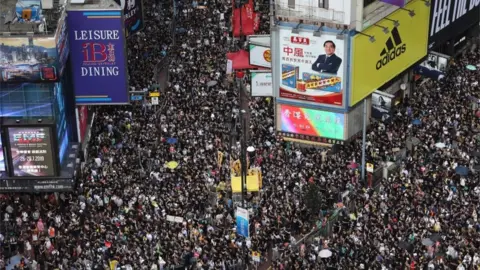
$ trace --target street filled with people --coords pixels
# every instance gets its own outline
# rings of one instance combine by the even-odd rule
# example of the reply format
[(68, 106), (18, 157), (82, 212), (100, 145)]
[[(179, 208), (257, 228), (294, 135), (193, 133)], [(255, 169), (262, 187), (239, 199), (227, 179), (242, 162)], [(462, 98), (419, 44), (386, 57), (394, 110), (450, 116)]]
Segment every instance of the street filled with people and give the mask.
[[(372, 121), (367, 131), (366, 156), (377, 168), (392, 162), (398, 165), (387, 177), (374, 182), (362, 181), (359, 171), (362, 149), (362, 138), (353, 139), (337, 150), (299, 145), (283, 141), (275, 132), (274, 101), (272, 97), (250, 97), (248, 101), (250, 116), (248, 145), (256, 149), (249, 159), (249, 166), (262, 168), (263, 190), (239, 196), (230, 189), (231, 161), (240, 158), (241, 115), (239, 90), (226, 72), (226, 53), (243, 48), (245, 44), (230, 35), (231, 1), (217, 1), (195, 4), (177, 1), (175, 11), (170, 3), (144, 0), (147, 27), (128, 41), (130, 85), (133, 90), (154, 89), (159, 83), (157, 63), (169, 57), (168, 80), (157, 105), (135, 100), (131, 106), (99, 107), (93, 124), (84, 167), (75, 192), (48, 194), (0, 194), (0, 269), (182, 269), (359, 269), (475, 269), (480, 266), (480, 223), (477, 218), (480, 195), (479, 172), (473, 169), (478, 164), (480, 101), (480, 50), (469, 50), (451, 62), (445, 77), (441, 81), (421, 80), (385, 122)], [(244, 203), (250, 212), (250, 238), (245, 238), (236, 233), (236, 207)], [(261, 33), (269, 33), (268, 4), (260, 4)], [(311, 208), (309, 193), (313, 186), (319, 191), (314, 212)], [(397, 153), (403, 149), (407, 149), (399, 161)], [(252, 252), (259, 252), (260, 261), (252, 257)], [(467, 65), (478, 66), (477, 70), (466, 69)], [(326, 234), (324, 226), (331, 226)]]

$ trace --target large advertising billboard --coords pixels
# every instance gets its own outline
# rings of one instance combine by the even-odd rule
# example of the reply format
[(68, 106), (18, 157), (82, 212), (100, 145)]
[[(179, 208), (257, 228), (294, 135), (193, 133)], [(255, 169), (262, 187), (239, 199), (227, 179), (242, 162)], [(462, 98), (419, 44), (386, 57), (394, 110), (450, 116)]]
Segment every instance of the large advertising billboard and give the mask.
[(277, 77), (279, 81), (279, 98), (292, 101), (305, 103), (306, 102), (316, 105), (330, 105), (340, 107), (344, 106), (343, 95), (344, 97), (344, 81), (345, 51), (344, 40), (338, 39), (336, 35), (324, 33), (320, 36), (315, 36), (313, 31), (300, 31), (299, 34), (292, 33), (292, 29), (280, 28), (278, 32), (280, 45), (278, 61), (280, 74)]
[(70, 52), (76, 101), (76, 105), (96, 104), (100, 105), (121, 104), (125, 104), (129, 103), (127, 76), (124, 28), (124, 23), (121, 11), (68, 11), (67, 21), (69, 32), (69, 38)]
[(284, 138), (295, 138), (300, 140), (304, 140), (323, 143), (336, 144), (344, 140), (346, 131), (345, 124), (345, 114), (307, 108), (283, 104), (277, 104), (276, 119), (277, 130)]
[(140, 31), (144, 28), (144, 23), (143, 4), (142, 0), (115, 0), (116, 3), (120, 5), (120, 6), (124, 11), (125, 25), (126, 35), (129, 36), (134, 34)]
[(57, 52), (54, 37), (2, 37), (0, 40), (0, 82), (44, 82), (55, 81), (58, 79), (57, 66)]
[(252, 44), (250, 44), (249, 47), (249, 59), (250, 65), (258, 66), (262, 67), (271, 68), (271, 52), (270, 47)]
[(273, 96), (273, 92), (272, 73), (269, 71), (252, 71), (254, 70), (250, 71), (251, 77), (251, 95), (254, 96)]
[(5, 117), (49, 117), (53, 115), (52, 101), (53, 97), (53, 84), (49, 83), (0, 83), (0, 116)]
[(351, 80), (352, 78), (351, 88), (350, 107), (354, 105), (369, 95), (374, 91), (424, 57), (427, 53), (428, 31), (428, 18), (430, 10), (422, 0), (414, 0), (407, 5), (406, 10), (400, 9), (391, 14), (388, 18), (380, 21), (366, 29), (362, 35), (358, 34), (353, 37), (353, 50)]
[(58, 23), (57, 29), (55, 35), (55, 42), (57, 51), (58, 59), (58, 71), (59, 75), (63, 74), (64, 69), (68, 58), (69, 50), (68, 35), (67, 26), (65, 18), (65, 12), (60, 19)]
[(446, 0), (430, 0), (430, 5), (431, 9), (430, 16), (429, 47), (429, 49), (433, 49), (436, 45), (440, 45), (446, 41), (452, 39), (461, 34), (472, 26), (479, 23), (480, 17), (480, 1), (476, 0), (466, 0), (462, 1)]
[(52, 144), (52, 139), (51, 129), (48, 127), (8, 127), (8, 149), (11, 162), (12, 176), (16, 177), (31, 176), (55, 176), (55, 163)]

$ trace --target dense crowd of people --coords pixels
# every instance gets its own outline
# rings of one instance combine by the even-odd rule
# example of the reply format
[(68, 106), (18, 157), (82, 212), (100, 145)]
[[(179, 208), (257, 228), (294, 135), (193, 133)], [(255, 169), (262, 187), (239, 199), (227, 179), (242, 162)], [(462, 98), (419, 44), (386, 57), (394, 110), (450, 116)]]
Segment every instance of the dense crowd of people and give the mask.
[[(130, 85), (137, 90), (148, 88), (157, 83), (154, 79), (158, 61), (166, 57), (171, 58), (167, 87), (162, 90), (160, 106), (137, 102), (132, 106), (98, 109), (88, 148), (88, 157), (75, 192), (55, 194), (4, 194), (0, 196), (0, 242), (4, 266), (16, 269), (247, 269), (256, 264), (261, 269), (444, 269), (471, 269), (480, 264), (479, 222), (477, 216), (480, 187), (473, 169), (476, 162), (478, 119), (479, 72), (465, 69), (466, 64), (480, 64), (480, 51), (469, 52), (452, 63), (446, 77), (440, 82), (429, 81), (419, 86), (396, 108), (388, 122), (373, 122), (368, 131), (367, 159), (380, 166), (393, 159), (396, 149), (407, 148), (406, 154), (396, 173), (391, 174), (374, 189), (363, 183), (353, 164), (361, 160), (361, 140), (353, 140), (336, 152), (326, 149), (300, 147), (277, 138), (274, 128), (274, 104), (271, 98), (252, 98), (247, 102), (250, 107), (249, 143), (256, 148), (249, 165), (260, 167), (263, 175), (262, 192), (246, 194), (245, 201), (250, 213), (250, 239), (237, 235), (235, 228), (235, 210), (239, 199), (229, 191), (230, 161), (238, 158), (240, 153), (240, 100), (238, 91), (226, 74), (226, 52), (245, 46), (230, 35), (231, 2), (225, 1), (203, 2), (201, 8), (193, 8), (190, 2), (177, 1), (175, 13), (170, 2), (144, 1), (147, 27), (128, 41)], [(330, 235), (317, 235), (297, 246), (297, 240), (327, 221), (331, 210), (346, 189), (352, 209), (342, 209)], [(312, 184), (320, 189), (319, 213), (310, 210), (306, 195)], [(262, 32), (269, 32), (268, 16), (262, 15)], [(252, 251), (260, 251), (262, 262), (253, 262)], [(219, 164), (218, 151), (226, 155)], [(469, 172), (460, 172), (459, 167), (466, 168)], [(268, 9), (268, 5), (260, 5), (260, 9)], [(175, 39), (170, 33), (175, 28)]]

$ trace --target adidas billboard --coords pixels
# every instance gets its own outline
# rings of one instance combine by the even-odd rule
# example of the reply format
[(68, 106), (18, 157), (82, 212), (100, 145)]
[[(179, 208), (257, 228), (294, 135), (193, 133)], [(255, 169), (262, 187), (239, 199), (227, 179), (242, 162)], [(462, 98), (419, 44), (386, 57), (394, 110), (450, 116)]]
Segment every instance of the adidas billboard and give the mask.
[(385, 43), (385, 49), (384, 47), (380, 54), (381, 59), (377, 61), (376, 66), (377, 71), (380, 69), (406, 52), (407, 48), (406, 43), (403, 43), (398, 30), (397, 27), (394, 27), (391, 32), (391, 36), (387, 40)]

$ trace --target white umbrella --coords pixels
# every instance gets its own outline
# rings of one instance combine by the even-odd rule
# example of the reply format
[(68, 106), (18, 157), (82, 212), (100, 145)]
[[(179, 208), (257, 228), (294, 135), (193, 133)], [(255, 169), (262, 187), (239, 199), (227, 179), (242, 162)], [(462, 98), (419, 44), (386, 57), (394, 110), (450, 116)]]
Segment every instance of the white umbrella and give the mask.
[(254, 152), (255, 151), (255, 147), (251, 146), (249, 146), (248, 148), (247, 146), (247, 151), (250, 152)]
[(446, 147), (445, 143), (439, 142), (434, 145), (438, 148), (445, 148)]
[(213, 87), (213, 86), (217, 85), (218, 82), (214, 80), (207, 82), (207, 86), (209, 87)]
[(319, 252), (319, 257), (322, 258), (328, 258), (332, 256), (332, 252), (328, 249), (324, 249)]
[(427, 238), (423, 238), (425, 239), (422, 239), (422, 245), (427, 246), (433, 246), (434, 244), (434, 243), (431, 239)]

